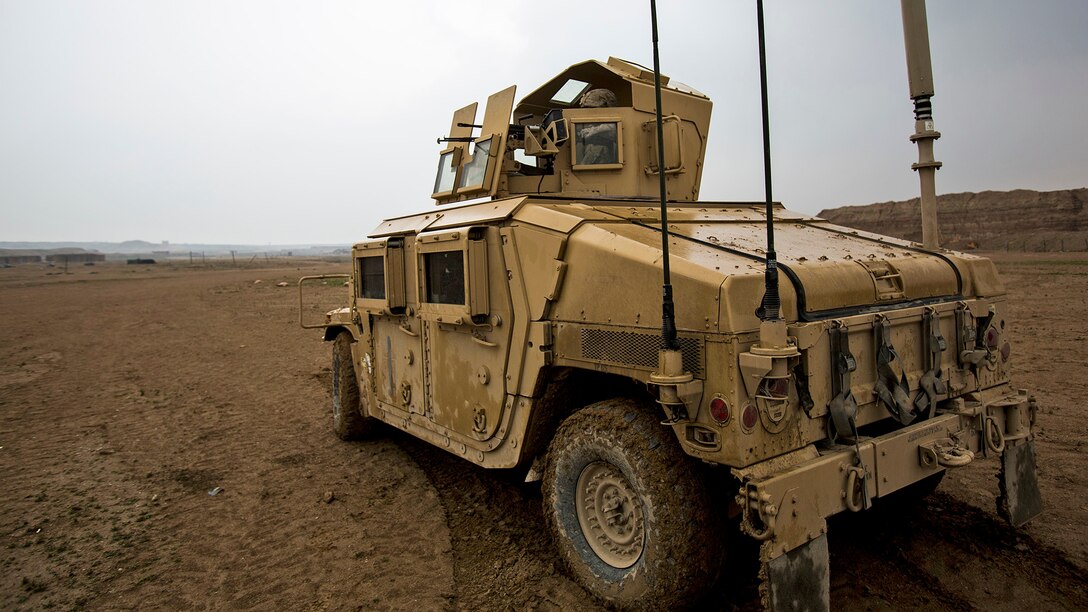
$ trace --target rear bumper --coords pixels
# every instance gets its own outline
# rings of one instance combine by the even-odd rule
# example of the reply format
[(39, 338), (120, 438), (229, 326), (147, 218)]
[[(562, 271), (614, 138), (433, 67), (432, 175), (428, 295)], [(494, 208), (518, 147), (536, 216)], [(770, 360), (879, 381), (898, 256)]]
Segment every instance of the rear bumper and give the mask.
[(742, 530), (764, 543), (761, 555), (766, 562), (826, 534), (826, 518), (844, 511), (857, 511), (868, 507), (873, 499), (887, 495), (949, 468), (969, 464), (973, 457), (998, 455), (1030, 443), (1031, 429), (1034, 419), (1034, 400), (1022, 391), (1015, 391), (1004, 386), (971, 401), (957, 400), (951, 402), (935, 417), (875, 438), (861, 438), (856, 445), (839, 445), (819, 451), (813, 446), (745, 468), (732, 470), (742, 484), (737, 500), (742, 512)]

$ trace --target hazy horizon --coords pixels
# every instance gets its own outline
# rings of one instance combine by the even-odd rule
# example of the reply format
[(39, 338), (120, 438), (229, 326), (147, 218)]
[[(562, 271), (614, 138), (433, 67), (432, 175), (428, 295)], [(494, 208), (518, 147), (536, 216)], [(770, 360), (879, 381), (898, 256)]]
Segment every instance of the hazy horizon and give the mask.
[[(612, 55), (650, 65), (649, 6), (613, 0), (592, 3), (552, 2), (545, 13), (525, 1), (467, 0), (457, 3), (402, 3), (377, 7), (353, 2), (145, 2), (134, 0), (0, 0), (0, 230), (0, 242), (119, 242), (131, 240), (196, 244), (344, 244), (358, 241), (384, 218), (435, 209), (429, 197), (439, 148), (433, 141), (447, 130), (452, 111), (514, 83), (520, 98), (571, 64)], [(1022, 189), (1045, 191), (1086, 186), (1088, 126), (1080, 108), (1088, 93), (1088, 2), (1055, 0), (1032, 4), (978, 0), (930, 1), (928, 5), (935, 78), (936, 158), (945, 164), (937, 176), (938, 193)], [(800, 212), (915, 197), (919, 187), (910, 165), (916, 158), (898, 4), (850, 0), (829, 4), (784, 0), (766, 6), (775, 199)], [(659, 6), (662, 71), (710, 96), (715, 103), (701, 194), (703, 200), (762, 200), (763, 188), (754, 2), (693, 1)]]

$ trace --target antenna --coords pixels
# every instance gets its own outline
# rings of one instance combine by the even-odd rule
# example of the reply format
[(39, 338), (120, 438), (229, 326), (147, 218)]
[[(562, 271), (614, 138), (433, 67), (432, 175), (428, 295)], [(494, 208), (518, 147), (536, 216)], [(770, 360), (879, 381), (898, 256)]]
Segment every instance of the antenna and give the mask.
[(653, 45), (654, 88), (655, 92), (658, 164), (663, 264), (662, 310), (662, 346), (658, 353), (658, 369), (649, 376), (649, 382), (658, 388), (658, 401), (666, 415), (666, 425), (689, 420), (687, 405), (683, 398), (692, 396), (691, 387), (697, 384), (692, 373), (685, 370), (676, 327), (670, 269), (666, 179), (664, 159), (662, 104), (656, 5), (655, 0), (650, 0)]
[(656, 121), (659, 187), (663, 262), (662, 317), (663, 350), (676, 350), (680, 349), (677, 337), (670, 267), (668, 231), (666, 178), (664, 160), (662, 105), (660, 77), (660, 62), (659, 58), (656, 4), (655, 0), (651, 0), (654, 85), (656, 109)]
[(764, 157), (767, 245), (765, 276), (765, 292), (757, 314), (761, 320), (758, 341), (738, 357), (748, 394), (760, 410), (784, 411), (789, 403), (789, 394), (780, 390), (787, 387), (792, 376), (790, 362), (800, 355), (795, 342), (789, 338), (787, 322), (781, 318), (781, 301), (779, 291), (777, 260), (774, 243), (774, 227), (769, 129), (769, 120), (763, 4), (762, 0), (757, 0), (757, 26), (759, 54)]
[(766, 222), (767, 246), (765, 276), (765, 291), (759, 313), (761, 321), (774, 321), (780, 318), (780, 300), (777, 262), (774, 241), (774, 229), (770, 143), (769, 130), (769, 117), (766, 70), (765, 31), (764, 24), (763, 1), (757, 0), (757, 23), (762, 112), (762, 127), (765, 185)]

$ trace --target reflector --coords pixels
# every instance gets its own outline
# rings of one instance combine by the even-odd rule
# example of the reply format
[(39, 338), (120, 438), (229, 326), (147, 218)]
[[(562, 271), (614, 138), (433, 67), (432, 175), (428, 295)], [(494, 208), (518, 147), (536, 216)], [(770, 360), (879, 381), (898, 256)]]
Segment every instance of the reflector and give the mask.
[(710, 409), (711, 415), (719, 425), (723, 425), (728, 422), (731, 416), (728, 404), (722, 397), (714, 397), (710, 403)]
[(758, 412), (754, 405), (749, 404), (745, 408), (742, 414), (742, 424), (746, 430), (754, 428), (758, 420)]

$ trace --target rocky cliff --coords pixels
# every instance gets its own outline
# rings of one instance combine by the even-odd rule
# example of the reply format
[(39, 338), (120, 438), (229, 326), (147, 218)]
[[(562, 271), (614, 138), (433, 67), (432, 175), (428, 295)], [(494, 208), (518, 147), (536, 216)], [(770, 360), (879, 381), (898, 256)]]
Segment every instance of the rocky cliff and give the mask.
[[(1029, 251), (1088, 251), (1088, 187), (1069, 190), (1043, 192), (1024, 190), (947, 194), (938, 196), (938, 220), (941, 246), (956, 249), (1016, 250)], [(822, 211), (817, 215), (837, 224), (921, 242), (921, 228), (919, 198), (907, 201), (887, 202), (856, 206), (846, 206)]]

